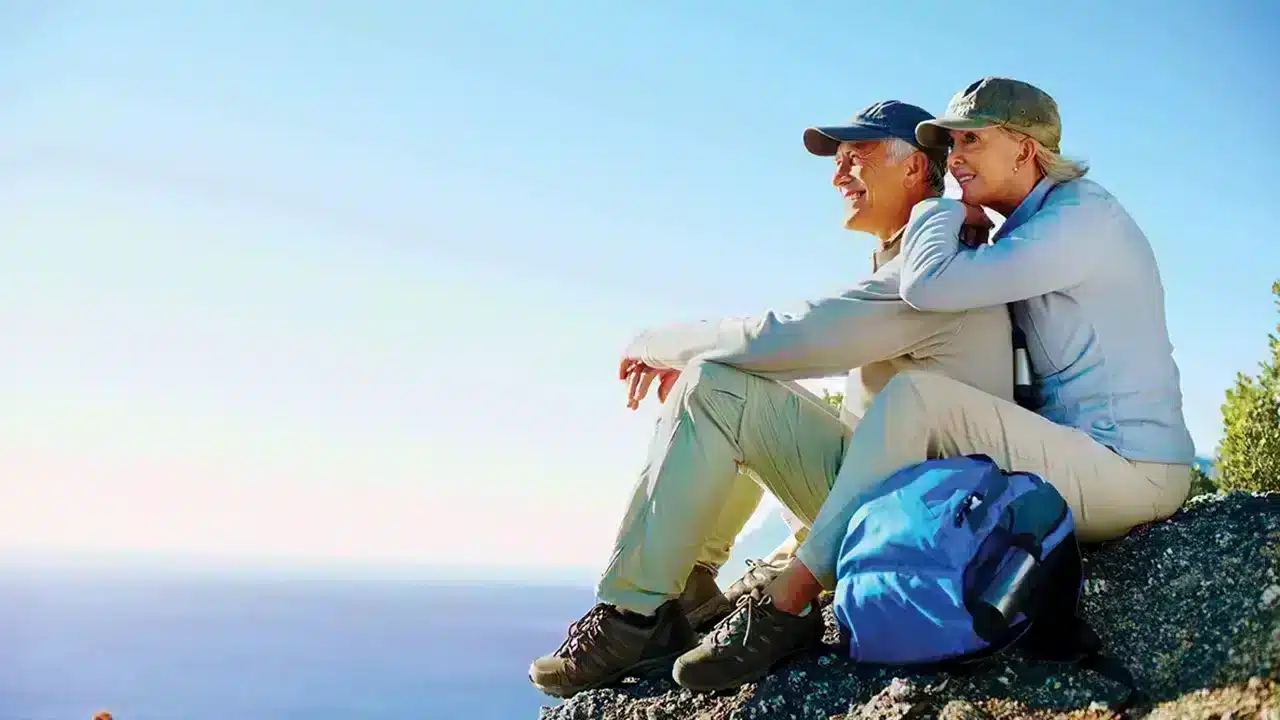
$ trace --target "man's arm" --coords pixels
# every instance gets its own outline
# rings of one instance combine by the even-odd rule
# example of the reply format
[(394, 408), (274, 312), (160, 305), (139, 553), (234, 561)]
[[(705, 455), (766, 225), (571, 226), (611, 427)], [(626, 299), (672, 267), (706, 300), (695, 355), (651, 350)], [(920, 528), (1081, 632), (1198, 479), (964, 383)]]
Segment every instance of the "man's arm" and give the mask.
[(930, 311), (953, 311), (998, 305), (1023, 300), (1074, 286), (1088, 277), (1103, 256), (1112, 209), (1106, 201), (1072, 195), (1045, 206), (1021, 226), (1001, 236), (995, 244), (969, 248), (962, 247), (958, 236), (965, 217), (965, 207), (957, 200), (938, 198), (916, 204), (904, 233), (901, 297), (915, 308)]
[(950, 340), (958, 327), (959, 319), (947, 315), (919, 312), (901, 300), (896, 273), (883, 273), (866, 280), (840, 294), (804, 304), (803, 309), (793, 315), (770, 311), (755, 318), (734, 318), (677, 325), (646, 332), (637, 337), (625, 353), (652, 367), (681, 369), (696, 356), (776, 379), (787, 380), (833, 376), (872, 362), (897, 357), (929, 345)]

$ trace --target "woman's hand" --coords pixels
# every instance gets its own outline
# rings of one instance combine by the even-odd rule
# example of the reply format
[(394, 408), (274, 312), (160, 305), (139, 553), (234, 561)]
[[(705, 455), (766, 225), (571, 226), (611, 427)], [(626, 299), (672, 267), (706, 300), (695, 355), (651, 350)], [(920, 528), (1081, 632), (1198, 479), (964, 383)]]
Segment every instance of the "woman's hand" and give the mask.
[(991, 229), (994, 224), (981, 206), (965, 204), (965, 218), (960, 231), (959, 239), (961, 243), (968, 247), (973, 248), (987, 243)]

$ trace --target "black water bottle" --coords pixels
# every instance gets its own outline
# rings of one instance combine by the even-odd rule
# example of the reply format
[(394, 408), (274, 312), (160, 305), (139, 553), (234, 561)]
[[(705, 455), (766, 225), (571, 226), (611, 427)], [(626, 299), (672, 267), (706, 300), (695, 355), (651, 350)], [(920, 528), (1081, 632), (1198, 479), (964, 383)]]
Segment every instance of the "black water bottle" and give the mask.
[(1021, 547), (1014, 546), (1009, 549), (1011, 559), (1003, 564), (986, 588), (981, 592), (972, 612), (976, 629), (981, 636), (995, 638), (1005, 632), (1022, 609), (1031, 584), (1032, 576), (1038, 565), (1036, 558)]

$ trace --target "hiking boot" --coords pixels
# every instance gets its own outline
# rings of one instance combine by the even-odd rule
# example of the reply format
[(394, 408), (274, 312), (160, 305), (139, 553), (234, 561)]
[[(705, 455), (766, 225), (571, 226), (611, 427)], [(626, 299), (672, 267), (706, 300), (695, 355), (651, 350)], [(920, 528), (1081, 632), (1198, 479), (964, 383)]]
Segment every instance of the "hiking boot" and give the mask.
[(674, 681), (692, 691), (711, 691), (731, 689), (762, 678), (790, 655), (821, 643), (824, 629), (822, 614), (816, 603), (811, 604), (803, 616), (792, 615), (776, 608), (770, 596), (758, 589), (741, 596), (734, 611), (705, 636), (697, 646), (682, 655), (675, 661), (672, 673)]
[(548, 695), (565, 698), (582, 691), (606, 685), (629, 675), (651, 669), (669, 662), (695, 644), (695, 637), (677, 601), (673, 599), (663, 604), (652, 617), (622, 612), (605, 603), (599, 603), (569, 627), (566, 640), (555, 653), (537, 659), (530, 665), (529, 676), (533, 685)]
[(758, 588), (764, 588), (769, 584), (785, 569), (791, 558), (787, 556), (768, 561), (752, 559), (746, 559), (747, 568), (742, 577), (733, 583), (724, 593), (728, 606), (732, 608), (742, 596)]
[(696, 633), (708, 629), (728, 614), (732, 606), (718, 586), (715, 579), (716, 571), (703, 565), (695, 565), (686, 582), (684, 590), (679, 600), (690, 625)]

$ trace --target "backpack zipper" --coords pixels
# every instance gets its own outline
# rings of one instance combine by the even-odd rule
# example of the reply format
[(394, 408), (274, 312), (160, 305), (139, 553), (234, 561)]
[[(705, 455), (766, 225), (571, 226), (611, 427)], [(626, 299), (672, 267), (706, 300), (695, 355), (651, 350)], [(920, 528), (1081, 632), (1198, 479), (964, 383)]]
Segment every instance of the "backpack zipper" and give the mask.
[(982, 493), (975, 491), (970, 491), (961, 503), (954, 517), (954, 526), (958, 528), (961, 527), (964, 521), (970, 514), (985, 498)]

